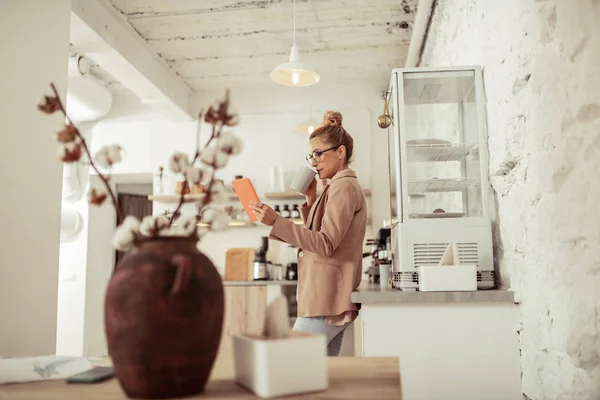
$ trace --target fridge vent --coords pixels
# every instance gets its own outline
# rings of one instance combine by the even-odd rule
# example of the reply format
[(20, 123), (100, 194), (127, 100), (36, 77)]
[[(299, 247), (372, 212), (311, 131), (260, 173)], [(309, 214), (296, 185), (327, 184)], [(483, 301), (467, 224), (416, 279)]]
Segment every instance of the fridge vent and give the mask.
[(412, 287), (418, 286), (419, 277), (417, 272), (411, 272), (404, 271), (400, 272), (394, 272), (392, 275), (393, 288), (401, 288), (403, 284)]
[[(421, 266), (434, 265), (438, 265), (449, 243), (416, 243), (413, 247), (413, 257), (415, 269)], [(479, 260), (478, 243), (457, 243), (459, 258), (461, 264), (472, 264), (479, 265)]]
[(401, 282), (409, 282), (418, 283), (418, 273), (416, 272), (411, 272), (403, 271), (401, 272), (394, 272), (392, 275), (393, 281), (400, 283)]
[(459, 254), (459, 259), (461, 264), (472, 264), (479, 265), (479, 260), (478, 243), (457, 243), (458, 250)]
[(477, 282), (490, 282), (495, 283), (495, 271), (478, 271), (477, 274)]
[(413, 247), (413, 253), (414, 267), (417, 268), (421, 266), (433, 265), (437, 265), (441, 259), (449, 243), (415, 243)]

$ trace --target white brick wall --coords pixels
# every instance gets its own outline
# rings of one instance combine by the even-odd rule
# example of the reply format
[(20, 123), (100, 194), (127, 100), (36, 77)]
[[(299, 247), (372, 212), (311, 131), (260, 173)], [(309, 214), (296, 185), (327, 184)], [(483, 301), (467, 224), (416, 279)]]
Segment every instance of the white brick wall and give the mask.
[(530, 399), (600, 399), (600, 19), (600, 0), (438, 0), (421, 66), (478, 64), (484, 67), (489, 134), (491, 181), (496, 194), (498, 256), (503, 285), (516, 291), (522, 302), (522, 353), (523, 391)]

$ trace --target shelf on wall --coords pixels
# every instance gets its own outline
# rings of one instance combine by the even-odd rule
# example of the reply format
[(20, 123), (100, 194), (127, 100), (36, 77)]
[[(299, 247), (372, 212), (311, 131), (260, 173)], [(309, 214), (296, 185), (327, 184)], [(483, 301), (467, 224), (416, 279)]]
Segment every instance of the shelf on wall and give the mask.
[[(229, 228), (246, 228), (255, 226), (255, 223), (245, 220), (233, 220), (228, 223)], [(201, 222), (197, 224), (197, 226), (202, 227), (207, 227), (210, 225), (205, 223)]]
[(461, 191), (479, 181), (476, 179), (469, 179), (433, 179), (413, 180), (409, 180), (408, 185), (408, 190), (410, 194), (413, 194), (427, 192), (450, 192)]
[[(305, 196), (295, 192), (290, 191), (288, 192), (268, 192), (264, 194), (264, 198), (268, 200), (304, 200)], [(163, 194), (161, 195), (149, 195), (148, 198), (151, 201), (155, 201), (161, 203), (169, 203), (176, 204), (180, 202), (181, 195), (175, 194)], [(184, 203), (190, 203), (202, 200), (205, 196), (204, 192), (199, 194), (188, 194), (184, 195)], [(228, 197), (230, 201), (237, 201), (239, 197), (234, 193), (228, 193)], [(371, 197), (371, 189), (365, 189), (364, 193), (366, 197)]]
[(467, 143), (463, 143), (459, 144), (407, 144), (407, 156), (408, 162), (439, 162), (460, 161), (472, 151), (477, 148), (477, 144)]
[[(175, 204), (179, 203), (181, 196), (182, 195), (174, 194), (172, 195), (149, 195), (148, 198), (149, 200), (158, 202), (163, 203), (175, 203)], [(199, 194), (188, 194), (184, 195), (184, 203), (190, 203), (202, 200), (205, 196), (204, 192)], [(233, 201), (238, 199), (237, 195), (233, 194), (228, 194), (229, 200)]]
[[(287, 192), (268, 192), (264, 195), (266, 199), (271, 200), (304, 200), (305, 196), (296, 192), (291, 191)], [(364, 189), (364, 193), (366, 197), (371, 197), (371, 189)]]
[[(249, 221), (245, 220), (233, 220), (229, 222), (228, 226), (231, 228), (241, 228), (258, 227), (263, 226), (262, 224)], [(291, 219), (292, 222), (299, 225), (303, 224), (303, 223), (302, 219)], [(203, 227), (208, 227), (209, 225), (201, 222), (197, 224), (198, 226)]]

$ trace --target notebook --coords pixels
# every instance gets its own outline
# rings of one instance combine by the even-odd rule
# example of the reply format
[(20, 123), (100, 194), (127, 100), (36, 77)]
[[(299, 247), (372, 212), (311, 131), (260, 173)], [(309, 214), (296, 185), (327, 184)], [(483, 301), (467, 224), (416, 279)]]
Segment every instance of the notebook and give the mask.
[(250, 201), (259, 202), (259, 198), (256, 192), (250, 179), (248, 178), (240, 178), (242, 179), (237, 179), (232, 182), (233, 187), (243, 207), (250, 219), (250, 221), (254, 222), (258, 219), (250, 207)]

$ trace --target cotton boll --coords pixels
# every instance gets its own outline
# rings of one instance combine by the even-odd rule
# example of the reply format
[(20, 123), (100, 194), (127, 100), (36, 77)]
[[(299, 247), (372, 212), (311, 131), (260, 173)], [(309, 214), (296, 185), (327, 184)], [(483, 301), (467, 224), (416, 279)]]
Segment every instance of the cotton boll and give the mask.
[(91, 204), (98, 205), (102, 205), (107, 198), (108, 198), (108, 194), (104, 189), (98, 188), (90, 188), (89, 192), (88, 193), (88, 202)]
[(133, 232), (135, 233), (139, 233), (140, 223), (140, 222), (136, 217), (129, 215), (127, 216), (126, 216), (121, 225), (122, 226), (127, 228)]
[(222, 181), (217, 181), (213, 183), (213, 184), (210, 191), (211, 201), (212, 202), (218, 203), (222, 203), (226, 202), (229, 198), (224, 185)]
[(122, 147), (118, 145), (109, 145), (101, 147), (95, 154), (94, 158), (99, 166), (105, 169), (109, 169), (114, 164), (121, 161), (122, 157), (121, 153), (122, 151)]
[(209, 147), (211, 148), (205, 148), (202, 152), (200, 156), (200, 160), (204, 163), (208, 165), (212, 165), (214, 160), (215, 156), (216, 149), (213, 147)]
[(107, 149), (108, 156), (110, 161), (111, 161), (111, 165), (121, 161), (122, 159), (122, 147), (118, 145), (109, 145)]
[(191, 167), (186, 167), (183, 171), (183, 173), (187, 181), (191, 184), (198, 184), (206, 180), (205, 178), (206, 172), (204, 169), (193, 167), (189, 166)]
[(227, 214), (223, 213), (218, 213), (210, 222), (210, 227), (212, 231), (223, 231), (227, 230), (229, 222), (231, 221), (231, 219)]
[(215, 168), (221, 168), (225, 167), (227, 163), (229, 158), (228, 154), (224, 153), (215, 147), (211, 147), (203, 150), (200, 158), (202, 162)]
[(159, 236), (161, 231), (165, 229), (169, 226), (169, 219), (164, 216), (145, 216), (140, 225), (140, 233), (145, 236), (152, 237)]
[(236, 155), (240, 153), (242, 149), (242, 142), (240, 139), (229, 133), (223, 133), (218, 141), (218, 147), (221, 152), (232, 155)]
[(182, 235), (186, 236), (190, 236), (196, 233), (196, 219), (195, 217), (191, 217), (187, 216), (189, 217), (182, 217), (177, 220), (177, 225), (180, 229)]
[(117, 228), (114, 235), (113, 240), (113, 247), (118, 250), (123, 251), (128, 251), (134, 248), (137, 235), (139, 233), (140, 223), (138, 219), (132, 216), (127, 216), (123, 221)]
[(187, 155), (181, 152), (175, 152), (169, 160), (169, 167), (173, 172), (177, 173), (181, 173), (186, 168), (190, 165), (190, 162)]
[(219, 151), (218, 150), (215, 154), (215, 160), (214, 164), (216, 168), (223, 168), (226, 166), (229, 159), (229, 155), (223, 152)]
[(104, 147), (101, 151), (96, 152), (94, 156), (96, 163), (101, 167), (105, 169), (106, 169), (110, 168), (111, 164), (109, 159), (108, 152), (104, 151), (103, 152)]
[(67, 163), (76, 162), (80, 160), (82, 154), (81, 145), (76, 142), (70, 142), (68, 143), (59, 143), (57, 150), (57, 155), (60, 160)]

